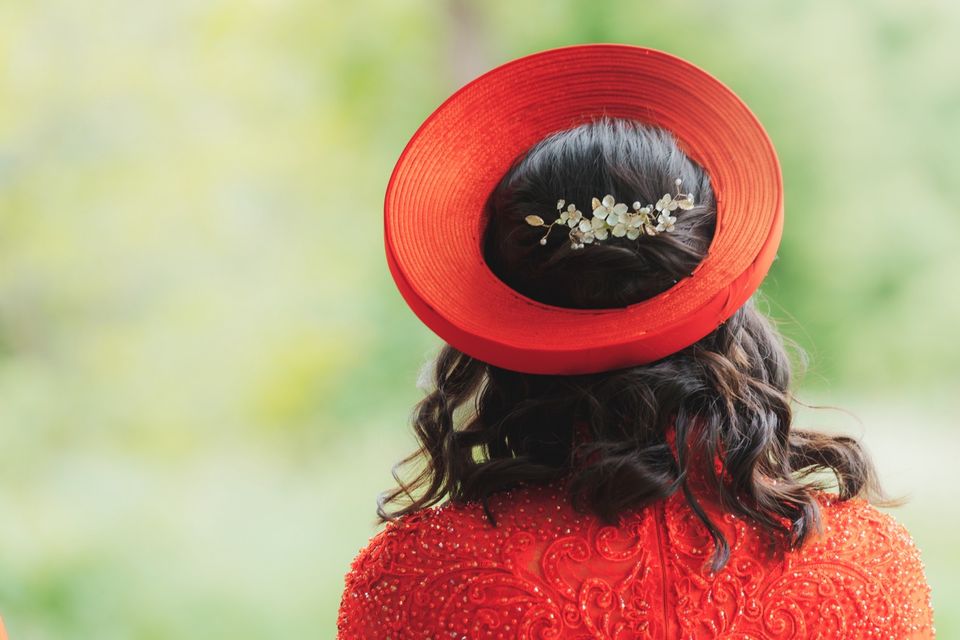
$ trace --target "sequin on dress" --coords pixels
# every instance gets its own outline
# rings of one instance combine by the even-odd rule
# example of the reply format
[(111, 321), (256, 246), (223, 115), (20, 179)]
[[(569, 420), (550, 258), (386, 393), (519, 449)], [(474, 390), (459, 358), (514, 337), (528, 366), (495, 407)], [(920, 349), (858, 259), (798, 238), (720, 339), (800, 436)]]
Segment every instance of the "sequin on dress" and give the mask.
[(391, 640), (570, 639), (637, 639), (886, 638), (899, 640), (934, 637), (929, 588), (918, 548), (903, 525), (860, 498), (842, 502), (830, 493), (817, 493), (824, 530), (800, 549), (771, 557), (763, 529), (707, 504), (710, 518), (722, 528), (731, 546), (730, 562), (714, 575), (706, 562), (714, 551), (710, 537), (680, 492), (651, 506), (623, 513), (615, 527), (573, 509), (561, 480), (547, 485), (525, 485), (493, 495), (488, 502), (498, 524), (491, 526), (480, 503), (444, 504), (400, 517), (373, 536), (350, 564), (338, 616), (338, 638)]

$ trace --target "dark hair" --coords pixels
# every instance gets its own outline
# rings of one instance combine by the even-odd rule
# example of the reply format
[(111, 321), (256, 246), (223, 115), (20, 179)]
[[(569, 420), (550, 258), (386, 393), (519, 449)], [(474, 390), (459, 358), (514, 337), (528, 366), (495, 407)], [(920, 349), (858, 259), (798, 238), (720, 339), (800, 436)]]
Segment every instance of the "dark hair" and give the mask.
[[(688, 482), (693, 474), (704, 473), (728, 510), (751, 519), (791, 548), (799, 547), (820, 524), (816, 492), (836, 485), (840, 501), (863, 495), (888, 504), (866, 451), (853, 438), (792, 429), (792, 369), (786, 345), (795, 349), (798, 365), (806, 367), (804, 350), (782, 336), (769, 319), (755, 308), (759, 291), (727, 320), (700, 341), (653, 363), (584, 375), (534, 375), (496, 367), (444, 345), (433, 363), (432, 388), (417, 405), (411, 417), (420, 448), (396, 464), (391, 473), (400, 486), (379, 495), (377, 513), (381, 522), (433, 505), (448, 495), (453, 502), (481, 500), (491, 524), (497, 524), (486, 500), (491, 494), (525, 483), (544, 483), (569, 474), (572, 504), (580, 511), (589, 510), (611, 524), (622, 510), (646, 505), (680, 490), (714, 539), (713, 570), (723, 567), (729, 556), (728, 542), (703, 509)], [(684, 154), (671, 132), (636, 121), (604, 117), (548, 136), (515, 161), (488, 199), (484, 256), (492, 271), (513, 289), (533, 299), (553, 305), (576, 308), (605, 308), (629, 305), (657, 295), (691, 274), (706, 254), (715, 229), (716, 206), (708, 174)], [(627, 202), (652, 203), (674, 190), (674, 178), (682, 178), (683, 192), (692, 192), (697, 206), (677, 213), (674, 231), (632, 240), (615, 237), (574, 250), (562, 226), (551, 232), (546, 247), (538, 243), (545, 230), (524, 223), (525, 215), (555, 211), (558, 197), (588, 209), (592, 197), (610, 194)], [(404, 482), (397, 469), (422, 459), (427, 464), (414, 479)], [(383, 507), (405, 495), (410, 504), (389, 513)], [(722, 481), (711, 463), (694, 466), (697, 459), (722, 460)], [(586, 426), (588, 439), (578, 442), (575, 426)], [(462, 419), (454, 415), (472, 402), (474, 411)], [(667, 431), (672, 425), (675, 443), (668, 442)]]

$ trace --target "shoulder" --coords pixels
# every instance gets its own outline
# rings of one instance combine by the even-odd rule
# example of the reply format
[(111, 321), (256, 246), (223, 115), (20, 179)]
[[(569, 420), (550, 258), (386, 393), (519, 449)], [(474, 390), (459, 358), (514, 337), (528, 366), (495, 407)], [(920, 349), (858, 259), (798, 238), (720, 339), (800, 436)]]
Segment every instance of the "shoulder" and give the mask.
[(883, 511), (861, 497), (840, 501), (836, 495), (829, 493), (818, 493), (817, 497), (820, 507), (822, 530), (821, 541), (828, 541), (834, 547), (845, 549), (852, 553), (868, 556), (875, 564), (882, 560), (894, 560), (893, 554), (904, 554), (922, 567), (920, 551), (907, 527), (889, 513)]
[(553, 529), (567, 522), (555, 515), (557, 498), (548, 488), (518, 488), (490, 496), (488, 503), (497, 525), (490, 523), (481, 502), (447, 503), (408, 514), (388, 522), (356, 555), (344, 580), (344, 589), (337, 620), (338, 640), (374, 637), (428, 637), (438, 624), (465, 625), (463, 596), (468, 590), (479, 605), (488, 589), (517, 589), (524, 579), (515, 576), (520, 570), (517, 559), (531, 551), (538, 539), (553, 535)]
[(838, 590), (858, 595), (860, 608), (868, 609), (875, 620), (885, 620), (888, 628), (897, 630), (901, 638), (933, 638), (931, 594), (920, 549), (906, 526), (893, 516), (860, 498), (840, 501), (834, 494), (820, 493), (817, 498), (820, 505), (822, 532), (816, 535), (798, 552), (796, 568), (822, 568), (821, 583), (825, 581)]
[(545, 523), (537, 516), (543, 512), (543, 503), (557, 501), (549, 489), (538, 487), (521, 487), (489, 496), (488, 504), (497, 524), (491, 524), (481, 501), (461, 503), (448, 502), (403, 515), (387, 522), (382, 529), (369, 538), (351, 563), (347, 578), (356, 581), (368, 581), (385, 572), (398, 575), (405, 573), (402, 565), (436, 559), (439, 554), (445, 557), (460, 556), (476, 548), (482, 539), (489, 543), (518, 529), (539, 528)]
[(337, 617), (338, 640), (349, 640), (372, 637), (398, 637), (402, 631), (409, 633), (417, 622), (409, 617), (414, 613), (430, 608), (425, 595), (435, 566), (451, 552), (469, 548), (477, 537), (468, 533), (468, 528), (483, 526), (476, 507), (445, 504), (420, 510), (389, 521), (356, 554), (344, 578), (344, 589)]
[(412, 545), (428, 523), (436, 521), (439, 510), (435, 508), (428, 508), (413, 513), (407, 514), (386, 522), (382, 529), (372, 535), (351, 562), (347, 578), (356, 582), (369, 581), (385, 570), (395, 569), (404, 558), (397, 552), (404, 547)]
[(432, 523), (436, 524), (442, 513), (442, 509), (434, 507), (403, 515), (385, 523), (384, 527), (369, 538), (367, 542), (354, 557), (344, 578), (344, 588), (337, 619), (338, 639), (343, 640), (368, 637), (373, 632), (383, 633), (386, 638), (390, 630), (399, 631), (404, 627), (401, 619), (383, 615), (382, 608), (388, 608), (399, 615), (399, 609), (391, 604), (402, 598), (401, 587), (407, 582), (414, 580), (417, 575), (416, 552), (417, 539), (423, 536), (424, 529)]

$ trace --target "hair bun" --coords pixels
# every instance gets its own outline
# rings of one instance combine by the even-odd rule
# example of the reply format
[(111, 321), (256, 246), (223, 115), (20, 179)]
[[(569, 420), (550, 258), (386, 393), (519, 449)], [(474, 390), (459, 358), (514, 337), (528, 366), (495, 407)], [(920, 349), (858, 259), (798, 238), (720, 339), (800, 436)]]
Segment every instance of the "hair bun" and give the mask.
[[(716, 212), (713, 194), (707, 173), (684, 154), (671, 133), (665, 129), (629, 120), (606, 117), (548, 136), (516, 161), (494, 190), (489, 200), (484, 255), (492, 271), (511, 288), (539, 302), (563, 307), (592, 309), (624, 307), (656, 296), (691, 274), (705, 256), (714, 232)], [(549, 227), (539, 238), (531, 227)], [(545, 221), (545, 211), (559, 212)]]

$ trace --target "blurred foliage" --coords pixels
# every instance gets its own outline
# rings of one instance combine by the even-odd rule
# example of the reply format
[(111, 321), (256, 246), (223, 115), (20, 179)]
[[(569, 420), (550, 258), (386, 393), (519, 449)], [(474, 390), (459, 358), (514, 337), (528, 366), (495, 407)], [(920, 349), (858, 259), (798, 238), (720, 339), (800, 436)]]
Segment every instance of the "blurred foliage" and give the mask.
[(373, 529), (374, 494), (392, 483), (388, 467), (412, 446), (407, 425), (417, 369), (439, 344), (396, 294), (383, 258), (380, 211), (386, 179), (404, 144), (423, 119), (458, 86), (496, 64), (540, 49), (583, 42), (625, 42), (661, 48), (693, 61), (732, 87), (755, 111), (778, 147), (785, 177), (787, 222), (780, 254), (763, 288), (782, 329), (810, 352), (813, 362), (802, 389), (839, 407), (857, 404), (870, 419), (862, 431), (894, 487), (913, 494), (915, 501), (898, 515), (914, 532), (931, 572), (940, 634), (960, 633), (960, 617), (945, 606), (959, 594), (948, 530), (960, 521), (945, 470), (956, 439), (956, 390), (960, 375), (958, 271), (960, 90), (954, 67), (960, 7), (943, 1), (757, 2), (559, 0), (551, 3), (290, 0), (129, 2), (5, 1), (0, 6), (0, 510), (0, 610), (14, 638), (331, 638), (344, 572)]

